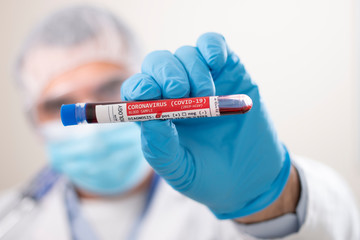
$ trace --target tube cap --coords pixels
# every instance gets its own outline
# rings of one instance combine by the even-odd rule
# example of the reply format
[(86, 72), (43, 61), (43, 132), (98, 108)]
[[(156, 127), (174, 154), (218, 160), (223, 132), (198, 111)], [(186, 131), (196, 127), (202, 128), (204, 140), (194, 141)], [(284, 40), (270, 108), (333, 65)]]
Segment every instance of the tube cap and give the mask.
[(62, 105), (61, 108), (61, 120), (64, 126), (77, 125), (77, 123), (75, 113), (75, 104), (69, 104), (67, 105)]

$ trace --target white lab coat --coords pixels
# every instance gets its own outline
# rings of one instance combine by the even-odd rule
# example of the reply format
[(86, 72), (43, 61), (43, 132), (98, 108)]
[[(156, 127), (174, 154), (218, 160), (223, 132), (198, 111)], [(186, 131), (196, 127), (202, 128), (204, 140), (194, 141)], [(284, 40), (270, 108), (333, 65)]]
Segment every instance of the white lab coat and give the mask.
[[(308, 205), (306, 219), (299, 232), (284, 239), (320, 239), (353, 240), (360, 239), (360, 225), (358, 213), (354, 200), (348, 188), (341, 178), (331, 169), (319, 163), (310, 160), (295, 158), (297, 165), (303, 169), (308, 187)], [(241, 232), (236, 223), (230, 220), (217, 220), (211, 212), (204, 206), (176, 192), (163, 181), (160, 181), (147, 214), (143, 220), (138, 235), (139, 239), (175, 240), (194, 239), (198, 240), (219, 239), (223, 240), (230, 239), (256, 239)], [(45, 240), (59, 240), (70, 239), (70, 231), (67, 219), (63, 197), (63, 184), (58, 183), (45, 198), (35, 213), (24, 221), (17, 231), (8, 236), (8, 239)], [(0, 200), (0, 207), (8, 201), (14, 193), (9, 193)]]

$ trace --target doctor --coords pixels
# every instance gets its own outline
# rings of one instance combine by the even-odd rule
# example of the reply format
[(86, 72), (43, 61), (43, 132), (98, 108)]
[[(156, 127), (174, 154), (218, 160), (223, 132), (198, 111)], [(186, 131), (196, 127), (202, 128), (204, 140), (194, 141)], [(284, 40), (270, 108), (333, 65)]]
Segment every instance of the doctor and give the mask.
[[(108, 11), (85, 6), (62, 9), (50, 16), (31, 33), (16, 62), (16, 78), (24, 96), (24, 105), (36, 131), (43, 140), (49, 155), (49, 162), (53, 169), (62, 175), (42, 198), (28, 222), (6, 236), (11, 239), (245, 239), (268, 238), (301, 239), (360, 239), (358, 212), (351, 194), (346, 185), (334, 171), (319, 163), (294, 156), (279, 140), (260, 96), (258, 86), (251, 79), (238, 57), (228, 46), (223, 36), (214, 32), (201, 35), (194, 46), (182, 46), (174, 53), (163, 51), (152, 52), (143, 60), (140, 73), (136, 73), (140, 62), (138, 49), (128, 29)], [(246, 93), (251, 97), (254, 103), (253, 109), (245, 115), (230, 116), (208, 119), (145, 122), (138, 125), (133, 123), (90, 126), (63, 127), (59, 120), (59, 109), (63, 103), (118, 101), (120, 88), (122, 100), (142, 100)], [(17, 194), (16, 189), (2, 197), (4, 207)]]

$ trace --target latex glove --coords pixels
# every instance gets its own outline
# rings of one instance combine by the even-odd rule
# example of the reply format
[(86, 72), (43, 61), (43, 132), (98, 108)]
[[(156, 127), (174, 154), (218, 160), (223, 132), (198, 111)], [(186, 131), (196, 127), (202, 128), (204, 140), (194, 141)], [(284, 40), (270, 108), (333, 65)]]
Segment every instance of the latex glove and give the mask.
[(215, 33), (208, 33), (203, 35), (198, 39), (196, 47), (186, 46), (180, 48), (173, 54), (168, 51), (154, 51), (145, 58), (142, 64), (142, 72), (131, 77), (123, 84), (121, 93), (124, 100), (145, 100), (149, 99), (193, 97), (214, 95), (245, 94), (249, 95), (253, 101), (253, 109), (245, 115), (235, 115), (212, 118), (171, 120), (156, 120), (141, 123), (142, 139), (142, 147), (145, 158), (158, 174), (164, 178), (173, 188), (185, 195), (209, 207), (219, 219), (235, 218), (252, 214), (267, 207), (279, 196), (287, 181), (291, 165), (287, 151), (280, 142), (259, 94), (258, 86), (253, 82), (237, 56), (228, 47), (223, 37)]

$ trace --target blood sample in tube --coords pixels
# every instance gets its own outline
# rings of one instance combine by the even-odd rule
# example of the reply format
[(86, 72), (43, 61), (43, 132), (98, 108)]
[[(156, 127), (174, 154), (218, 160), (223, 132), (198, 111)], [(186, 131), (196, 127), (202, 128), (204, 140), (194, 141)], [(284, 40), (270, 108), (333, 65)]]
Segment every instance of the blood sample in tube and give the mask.
[(145, 101), (128, 101), (105, 103), (82, 103), (63, 105), (61, 108), (61, 118), (64, 126), (82, 124), (107, 123), (133, 122), (154, 120), (177, 119), (212, 117), (217, 117), (225, 115), (244, 114), (248, 112), (252, 107), (252, 101), (250, 97), (244, 94), (235, 94), (237, 95), (215, 96), (201, 97), (174, 99), (165, 99)]

